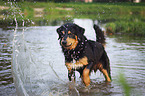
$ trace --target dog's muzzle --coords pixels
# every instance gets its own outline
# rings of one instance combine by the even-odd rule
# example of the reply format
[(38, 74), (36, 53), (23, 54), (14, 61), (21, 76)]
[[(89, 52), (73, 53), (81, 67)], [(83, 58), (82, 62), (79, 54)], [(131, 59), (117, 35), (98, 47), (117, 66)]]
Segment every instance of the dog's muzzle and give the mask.
[(72, 43), (68, 45), (67, 46), (67, 42), (68, 41), (64, 40), (61, 42), (62, 46), (66, 47), (70, 47), (72, 44)]
[(66, 39), (65, 41), (64, 39), (62, 42), (62, 46), (63, 44), (65, 46), (67, 43)]

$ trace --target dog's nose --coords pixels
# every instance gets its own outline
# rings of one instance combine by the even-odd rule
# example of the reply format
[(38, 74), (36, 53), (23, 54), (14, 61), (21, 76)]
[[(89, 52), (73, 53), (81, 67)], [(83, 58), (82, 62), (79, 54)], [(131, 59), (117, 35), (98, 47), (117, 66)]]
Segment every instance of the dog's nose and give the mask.
[(65, 45), (67, 44), (67, 41), (63, 40), (65, 41), (62, 41), (62, 44)]

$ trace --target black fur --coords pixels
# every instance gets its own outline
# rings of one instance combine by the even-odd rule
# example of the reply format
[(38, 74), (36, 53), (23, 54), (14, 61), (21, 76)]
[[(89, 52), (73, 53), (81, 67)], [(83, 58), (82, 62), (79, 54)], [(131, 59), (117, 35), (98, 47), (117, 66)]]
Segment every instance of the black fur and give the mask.
[[(73, 62), (73, 59), (77, 61), (78, 60), (84, 57), (85, 56), (86, 56), (88, 60), (88, 64), (83, 66), (84, 67), (81, 67), (75, 70), (77, 70), (80, 74), (80, 76), (82, 76), (84, 68), (86, 68), (90, 70), (90, 73), (93, 69), (96, 72), (98, 68), (97, 69), (97, 64), (100, 63), (102, 64), (103, 68), (103, 69), (107, 70), (109, 76), (111, 79), (110, 70), (110, 66), (109, 59), (105, 50), (104, 49), (103, 45), (105, 44), (105, 38), (103, 33), (100, 28), (96, 25), (94, 25), (94, 27), (96, 34), (96, 41), (88, 40), (84, 35), (85, 29), (73, 23), (68, 23), (63, 25), (57, 29), (57, 33), (59, 34), (60, 43), (62, 40), (63, 36), (62, 31), (68, 32), (69, 31), (70, 31), (78, 37), (78, 42), (77, 46), (73, 49), (70, 50), (65, 48), (62, 45), (62, 50), (64, 54), (65, 58), (65, 62)], [(71, 80), (71, 75), (72, 77), (73, 72), (75, 69), (72, 69), (72, 71), (68, 73), (69, 80)], [(61, 43), (60, 44), (61, 46)]]

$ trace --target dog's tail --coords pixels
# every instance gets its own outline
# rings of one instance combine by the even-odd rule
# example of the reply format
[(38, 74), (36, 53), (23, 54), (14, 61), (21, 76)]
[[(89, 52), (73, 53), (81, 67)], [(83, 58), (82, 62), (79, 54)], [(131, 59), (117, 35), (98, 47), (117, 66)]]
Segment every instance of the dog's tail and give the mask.
[(106, 41), (105, 43), (105, 37), (103, 31), (99, 28), (100, 27), (94, 24), (94, 28), (96, 33), (96, 42), (97, 42), (101, 43), (105, 48)]

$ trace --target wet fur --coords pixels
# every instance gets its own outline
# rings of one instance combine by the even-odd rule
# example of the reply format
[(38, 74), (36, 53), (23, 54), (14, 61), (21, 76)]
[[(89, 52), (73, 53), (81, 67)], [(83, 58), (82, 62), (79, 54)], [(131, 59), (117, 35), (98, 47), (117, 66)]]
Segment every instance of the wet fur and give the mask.
[(60, 42), (61, 47), (62, 45), (62, 50), (64, 54), (65, 58), (65, 64), (68, 70), (68, 77), (71, 82), (73, 76), (75, 79), (75, 72), (73, 71), (77, 71), (80, 73), (80, 77), (81, 77), (85, 85), (88, 86), (90, 85), (90, 78), (89, 76), (90, 74), (94, 69), (95, 73), (98, 69), (103, 73), (106, 80), (106, 81), (110, 82), (111, 81), (110, 68), (109, 58), (108, 57), (106, 51), (105, 51), (103, 46), (105, 45), (105, 38), (103, 33), (99, 26), (95, 25), (94, 24), (94, 28), (96, 33), (96, 41), (88, 40), (84, 35), (85, 29), (73, 23), (68, 23), (61, 26), (57, 29), (57, 32), (59, 36)]

